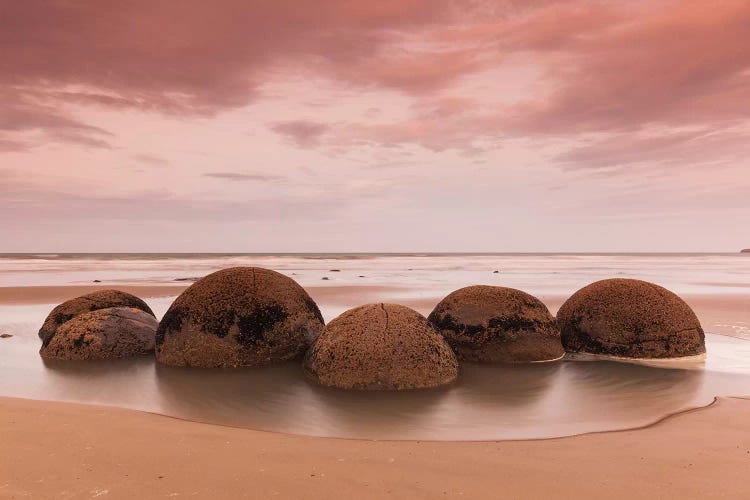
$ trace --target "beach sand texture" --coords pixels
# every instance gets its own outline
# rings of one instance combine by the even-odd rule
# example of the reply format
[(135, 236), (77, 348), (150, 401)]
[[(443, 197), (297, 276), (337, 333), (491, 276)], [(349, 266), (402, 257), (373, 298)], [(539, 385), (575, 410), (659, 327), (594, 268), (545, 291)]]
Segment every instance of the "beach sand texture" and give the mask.
[(122, 409), (4, 398), (0, 398), (0, 498), (13, 498), (319, 498), (748, 498), (750, 494), (750, 400), (723, 398), (707, 408), (684, 412), (643, 429), (543, 440), (487, 442), (368, 441), (295, 436), (204, 424)]

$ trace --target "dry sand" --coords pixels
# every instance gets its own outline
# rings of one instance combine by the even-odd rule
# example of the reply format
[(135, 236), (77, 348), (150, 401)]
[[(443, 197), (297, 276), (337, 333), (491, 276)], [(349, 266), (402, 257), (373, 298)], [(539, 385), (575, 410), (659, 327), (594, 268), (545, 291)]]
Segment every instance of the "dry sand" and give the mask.
[(203, 424), (129, 410), (72, 404), (0, 398), (0, 498), (159, 498), (170, 497), (219, 498), (427, 498), (450, 497), (477, 498), (750, 498), (750, 400), (721, 399), (710, 407), (680, 414), (643, 429), (535, 441), (461, 442), (370, 441), (304, 437)]

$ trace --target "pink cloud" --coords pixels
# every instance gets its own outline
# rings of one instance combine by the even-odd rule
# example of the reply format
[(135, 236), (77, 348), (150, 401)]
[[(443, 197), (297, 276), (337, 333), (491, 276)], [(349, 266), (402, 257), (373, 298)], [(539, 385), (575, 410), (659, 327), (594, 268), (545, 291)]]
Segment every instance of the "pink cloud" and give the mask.
[(295, 120), (293, 121), (277, 122), (271, 125), (271, 129), (282, 136), (290, 140), (299, 147), (304, 148), (312, 147), (317, 145), (323, 135), (329, 130), (330, 126), (322, 123), (303, 120)]

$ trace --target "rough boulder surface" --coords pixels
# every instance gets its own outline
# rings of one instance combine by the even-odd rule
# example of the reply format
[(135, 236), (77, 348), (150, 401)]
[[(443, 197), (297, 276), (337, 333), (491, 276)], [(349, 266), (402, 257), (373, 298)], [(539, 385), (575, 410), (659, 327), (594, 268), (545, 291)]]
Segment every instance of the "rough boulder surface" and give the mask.
[(251, 267), (238, 267), (218, 271), (199, 280), (184, 291), (173, 303), (160, 323), (156, 338), (156, 357), (159, 362), (174, 366), (219, 367), (260, 366), (301, 357), (317, 337), (324, 325), (322, 316), (317, 306), (305, 290), (292, 279), (271, 270)]
[(113, 359), (140, 355), (153, 352), (155, 335), (158, 323), (153, 316), (137, 308), (123, 307), (113, 307), (80, 314), (60, 326), (44, 343), (40, 351), (41, 356), (48, 359), (82, 360)]
[(470, 286), (453, 292), (443, 299), (429, 316), (429, 323), (444, 336), (459, 358), (466, 361), (517, 363), (547, 361), (559, 359), (564, 355), (556, 322), (545, 305), (533, 296), (515, 289), (493, 286)]
[(306, 375), (323, 385), (347, 389), (376, 390), (393, 390), (435, 387), (453, 382), (458, 375), (458, 363), (454, 353), (441, 335), (432, 329), (424, 317), (410, 308), (400, 305), (379, 303), (361, 306), (345, 312), (328, 324), (307, 356), (305, 362)]
[(153, 316), (153, 312), (145, 302), (139, 298), (127, 293), (116, 290), (107, 289), (87, 294), (64, 302), (53, 309), (47, 317), (38, 333), (39, 337), (44, 341), (54, 334), (59, 326), (80, 314), (97, 310), (115, 307), (129, 307), (139, 309)]
[(705, 352), (704, 332), (694, 312), (681, 298), (663, 287), (643, 281), (630, 279), (609, 279), (590, 284), (577, 292), (562, 305), (557, 317), (561, 330), (563, 346), (567, 351), (635, 358), (668, 358), (698, 355)]

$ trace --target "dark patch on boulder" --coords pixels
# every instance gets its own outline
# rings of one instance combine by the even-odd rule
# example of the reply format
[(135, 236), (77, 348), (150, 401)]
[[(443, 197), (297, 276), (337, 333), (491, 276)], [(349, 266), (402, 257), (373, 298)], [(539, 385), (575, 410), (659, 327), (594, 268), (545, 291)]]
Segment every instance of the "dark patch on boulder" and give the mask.
[(133, 307), (153, 316), (155, 316), (149, 306), (141, 299), (125, 292), (107, 289), (98, 291), (68, 300), (57, 306), (49, 313), (38, 333), (39, 337), (45, 342), (50, 338), (61, 325), (83, 313), (114, 307)]
[(258, 366), (298, 358), (305, 352), (323, 328), (323, 319), (319, 309), (310, 296), (292, 279), (276, 272), (259, 268), (242, 267), (222, 270), (205, 277), (189, 287), (176, 299), (163, 318), (156, 335), (156, 355), (159, 362), (176, 366), (223, 367)]
[(261, 306), (256, 308), (251, 315), (247, 315), (239, 316), (237, 323), (239, 331), (237, 341), (241, 344), (254, 346), (257, 342), (264, 340), (264, 336), (266, 332), (273, 331), (277, 324), (286, 320), (289, 316), (284, 309), (276, 303), (268, 306)]
[(679, 297), (663, 287), (639, 280), (617, 278), (599, 281), (580, 289), (562, 305), (558, 313), (558, 322), (561, 328), (563, 345), (567, 351), (632, 358), (667, 358), (699, 355), (705, 353), (705, 335), (697, 317), (690, 307)]
[(564, 355), (559, 332), (554, 318), (543, 303), (536, 298), (524, 292), (510, 288), (491, 286), (470, 286), (451, 293), (437, 305), (428, 318), (433, 327), (444, 336), (456, 353), (459, 359), (482, 362), (499, 362), (516, 363), (546, 361), (558, 359)]
[(458, 363), (452, 350), (440, 335), (430, 326), (425, 318), (414, 310), (401, 305), (380, 303), (364, 305), (345, 312), (327, 325), (305, 359), (305, 371), (308, 376), (323, 385), (347, 389), (372, 390), (396, 390), (434, 387), (450, 383), (456, 379), (458, 372)]

